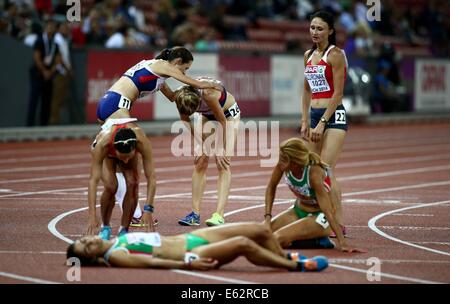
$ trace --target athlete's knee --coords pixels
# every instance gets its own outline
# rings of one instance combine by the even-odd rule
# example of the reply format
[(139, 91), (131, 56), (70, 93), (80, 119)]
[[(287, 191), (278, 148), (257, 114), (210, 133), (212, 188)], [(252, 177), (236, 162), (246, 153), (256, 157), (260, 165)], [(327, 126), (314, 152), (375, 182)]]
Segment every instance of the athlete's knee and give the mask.
[(253, 252), (256, 248), (257, 247), (255, 242), (252, 240), (244, 236), (239, 236), (235, 238), (237, 240), (235, 240), (240, 252), (246, 253)]
[(199, 172), (205, 171), (208, 167), (209, 159), (207, 156), (203, 155), (196, 160), (195, 165), (195, 170)]
[(139, 178), (137, 176), (130, 174), (125, 177), (126, 187), (127, 185), (127, 190), (136, 189), (139, 185)]
[(111, 195), (115, 195), (115, 192), (116, 194), (118, 188), (118, 184), (117, 181), (111, 181), (109, 182), (103, 182), (104, 186), (104, 193)]
[(274, 232), (274, 236), (275, 238), (282, 248), (286, 248), (290, 245), (290, 241), (281, 234), (278, 232)]
[(263, 222), (258, 224), (254, 226), (257, 227), (258, 231), (258, 235), (263, 239), (266, 239), (270, 237), (272, 233), (271, 227)]

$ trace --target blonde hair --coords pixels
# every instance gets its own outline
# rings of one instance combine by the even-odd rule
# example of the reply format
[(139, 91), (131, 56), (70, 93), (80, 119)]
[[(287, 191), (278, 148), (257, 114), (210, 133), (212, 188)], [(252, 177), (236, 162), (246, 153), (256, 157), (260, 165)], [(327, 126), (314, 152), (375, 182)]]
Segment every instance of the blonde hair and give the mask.
[(282, 153), (288, 158), (289, 162), (293, 162), (302, 166), (311, 165), (318, 165), (325, 169), (329, 167), (329, 165), (323, 162), (318, 154), (309, 150), (301, 139), (297, 138), (290, 138), (280, 143), (280, 154)]
[(193, 113), (197, 111), (200, 105), (200, 95), (197, 89), (191, 86), (183, 86), (175, 91), (175, 100), (178, 110), (181, 114), (189, 116), (193, 114)]

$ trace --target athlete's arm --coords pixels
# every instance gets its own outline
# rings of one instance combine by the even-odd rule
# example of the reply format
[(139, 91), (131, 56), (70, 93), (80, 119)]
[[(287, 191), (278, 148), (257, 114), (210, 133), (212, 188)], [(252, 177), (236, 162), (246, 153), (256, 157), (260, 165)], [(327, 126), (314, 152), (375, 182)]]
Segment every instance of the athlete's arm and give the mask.
[(265, 197), (265, 212), (264, 219), (266, 223), (270, 223), (272, 217), (272, 213), (273, 203), (275, 198), (276, 192), (277, 187), (282, 177), (284, 171), (286, 167), (286, 160), (280, 158), (278, 163), (273, 170), (271, 177), (268, 184), (266, 188)]
[(223, 89), (219, 84), (212, 82), (206, 81), (199, 81), (185, 75), (181, 71), (165, 61), (161, 61), (163, 62), (153, 64), (152, 68), (154, 72), (160, 75), (163, 75), (175, 78), (179, 81), (192, 86), (198, 89), (214, 89), (220, 91)]
[[(202, 90), (202, 97), (203, 99), (211, 110), (222, 128), (222, 144), (224, 151), (228, 151), (226, 149), (227, 141), (226, 143), (227, 137), (227, 120), (221, 107), (219, 103), (220, 97), (222, 93), (215, 90), (208, 89), (206, 90)], [(223, 156), (226, 156), (226, 153), (223, 153)]]
[[(304, 78), (303, 85), (303, 91), (301, 101), (302, 112), (301, 125), (301, 137), (306, 140), (308, 141), (309, 139), (310, 134), (309, 121), (309, 112), (311, 100), (311, 91), (308, 82), (306, 78)], [(306, 65), (310, 51), (306, 51), (304, 55), (304, 65), (306, 68)]]
[(121, 267), (140, 268), (150, 268), (173, 269), (200, 270), (205, 270), (212, 269), (217, 267), (217, 262), (211, 259), (201, 258), (190, 263), (184, 263), (184, 261), (171, 260), (151, 257), (147, 255), (134, 254), (132, 255), (124, 251), (118, 250), (113, 252), (112, 252), (109, 258), (109, 263), (113, 266)]
[(351, 253), (352, 252), (367, 252), (364, 250), (348, 246), (341, 229), (332, 211), (331, 195), (325, 190), (325, 186), (323, 185), (323, 181), (325, 177), (325, 174), (320, 166), (311, 166), (310, 175), (310, 183), (311, 187), (315, 190), (316, 196), (317, 201), (322, 212), (325, 214), (326, 218), (337, 237), (338, 243), (338, 249), (342, 251)]
[[(134, 129), (138, 140), (138, 143), (137, 147), (139, 152), (141, 153), (144, 172), (147, 182), (147, 194), (145, 204), (154, 207), (154, 200), (156, 189), (156, 177), (152, 153), (152, 149), (150, 141), (146, 136), (142, 129)], [(154, 231), (153, 221), (153, 217), (152, 212), (148, 212), (144, 212), (143, 221), (147, 226), (149, 230)], [(143, 210), (145, 211), (145, 205)]]
[(91, 150), (92, 161), (91, 159), (91, 168), (88, 187), (88, 204), (89, 220), (86, 235), (92, 235), (97, 233), (97, 229), (99, 226), (99, 219), (96, 214), (96, 204), (97, 190), (99, 182), (101, 177), (103, 160), (106, 154), (100, 143), (96, 143), (98, 144)]
[(328, 106), (324, 114), (323, 115), (327, 121), (328, 121), (335, 111), (338, 106), (342, 103), (343, 94), (344, 90), (345, 72), (345, 57), (343, 51), (335, 48), (329, 52), (328, 60), (331, 66), (332, 66), (333, 76), (334, 92), (332, 96), (331, 101)]
[(161, 91), (166, 98), (170, 100), (168, 101), (174, 102), (175, 100), (175, 95), (176, 95), (165, 82), (161, 87), (160, 91)]

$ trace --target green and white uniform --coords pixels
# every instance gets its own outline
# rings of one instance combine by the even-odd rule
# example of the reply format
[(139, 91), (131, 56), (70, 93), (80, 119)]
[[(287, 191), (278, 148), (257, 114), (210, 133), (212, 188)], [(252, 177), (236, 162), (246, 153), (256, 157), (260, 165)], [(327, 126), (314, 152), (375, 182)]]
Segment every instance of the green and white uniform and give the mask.
[[(326, 221), (325, 217), (321, 211), (313, 212), (309, 213), (302, 210), (299, 206), (300, 202), (306, 205), (313, 207), (319, 207), (317, 202), (315, 190), (310, 186), (310, 170), (312, 166), (308, 165), (304, 167), (302, 178), (298, 179), (289, 171), (285, 173), (285, 181), (291, 191), (296, 195), (298, 199), (294, 204), (294, 209), (297, 215), (300, 219), (309, 216), (317, 216), (321, 220)], [(330, 174), (329, 170), (324, 169), (325, 173), (325, 177), (323, 181), (323, 185), (326, 191), (330, 193), (331, 187), (331, 183)], [(328, 227), (328, 221), (326, 224), (324, 228)]]
[(133, 233), (128, 233), (116, 238), (114, 245), (105, 253), (104, 257), (107, 262), (110, 256), (113, 251), (121, 250), (131, 254), (146, 254), (151, 256), (153, 253), (153, 247), (161, 247), (161, 237), (159, 233), (153, 233), (135, 232)]
[[(111, 248), (105, 253), (104, 257), (107, 263), (112, 252), (119, 250), (125, 251), (130, 254), (144, 254), (152, 256), (154, 247), (161, 247), (161, 234), (154, 232), (149, 233), (141, 232), (132, 232), (134, 233), (129, 233), (116, 238), (115, 242)], [(200, 237), (190, 233), (185, 234), (186, 240), (186, 251), (188, 252), (195, 248), (200, 246), (209, 244), (208, 241)], [(199, 257), (191, 253), (189, 255), (189, 259), (192, 260)]]

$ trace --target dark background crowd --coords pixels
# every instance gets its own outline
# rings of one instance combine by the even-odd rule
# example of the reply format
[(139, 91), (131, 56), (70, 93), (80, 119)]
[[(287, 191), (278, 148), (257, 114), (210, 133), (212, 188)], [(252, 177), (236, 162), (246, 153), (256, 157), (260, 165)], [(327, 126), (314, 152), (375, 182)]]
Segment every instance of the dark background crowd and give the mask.
[[(103, 1), (81, 0), (81, 21), (67, 22), (67, 12), (71, 7), (66, 0), (0, 0), (0, 34), (14, 37), (35, 50), (33, 57), (34, 63), (30, 71), (31, 86), (28, 125), (36, 124), (34, 114), (40, 96), (42, 100), (39, 125), (60, 124), (59, 112), (66, 96), (72, 73), (70, 51), (74, 48), (96, 47), (113, 48), (141, 48), (160, 49), (177, 45), (183, 45), (196, 52), (240, 51), (264, 50), (268, 52), (299, 54), (310, 48), (309, 27), (309, 15), (320, 8), (334, 13), (338, 34), (338, 46), (344, 49), (348, 57), (377, 59), (376, 74), (373, 78), (372, 112), (388, 112), (400, 110), (394, 106), (399, 98), (395, 88), (401, 85), (398, 62), (401, 55), (445, 57), (449, 55), (448, 39), (450, 26), (449, 0), (381, 0), (380, 21), (367, 19), (370, 8), (364, 0), (146, 0), (109, 0)], [(275, 24), (285, 26), (275, 28)]]

